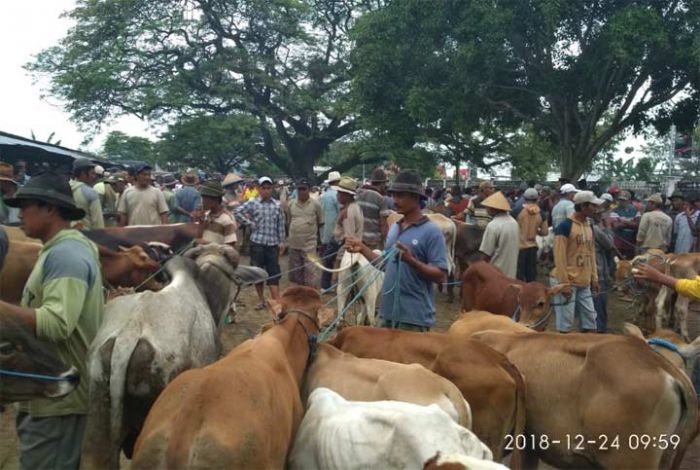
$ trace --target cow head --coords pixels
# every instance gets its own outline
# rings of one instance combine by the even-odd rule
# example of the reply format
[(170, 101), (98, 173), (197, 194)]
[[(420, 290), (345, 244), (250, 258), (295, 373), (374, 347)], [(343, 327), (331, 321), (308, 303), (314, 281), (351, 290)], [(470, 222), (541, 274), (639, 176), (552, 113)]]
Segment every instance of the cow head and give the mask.
[[(79, 381), (78, 371), (75, 367), (65, 365), (46, 345), (35, 338), (29, 330), (4, 314), (0, 314), (0, 371), (0, 403), (8, 403), (16, 401), (23, 401), (39, 398), (51, 398), (64, 396), (74, 390)], [(13, 376), (12, 373), (23, 373), (44, 376), (45, 379)]]
[(122, 255), (127, 257), (129, 261), (128, 265), (131, 271), (128, 273), (130, 286), (138, 286), (145, 282), (148, 278), (160, 268), (160, 264), (156, 260), (152, 259), (142, 247), (137, 245), (126, 248), (121, 246), (119, 248)]
[(551, 297), (560, 293), (567, 285), (560, 285), (550, 288), (539, 282), (531, 282), (527, 283), (511, 284), (506, 288), (506, 295), (514, 295), (516, 298), (516, 303), (519, 307), (519, 314), (516, 319), (519, 323), (539, 331), (545, 330), (547, 326), (550, 313), (550, 303)]

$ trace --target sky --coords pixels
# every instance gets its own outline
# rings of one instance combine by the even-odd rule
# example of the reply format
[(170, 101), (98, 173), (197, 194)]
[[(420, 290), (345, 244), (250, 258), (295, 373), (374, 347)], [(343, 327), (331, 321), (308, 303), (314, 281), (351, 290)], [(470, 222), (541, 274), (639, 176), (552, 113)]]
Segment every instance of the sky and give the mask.
[[(73, 9), (76, 0), (2, 0), (0, 4), (0, 85), (0, 130), (29, 138), (33, 130), (38, 140), (45, 140), (55, 131), (54, 141), (61, 140), (61, 146), (77, 149), (86, 136), (70, 118), (69, 114), (62, 109), (62, 103), (56, 98), (41, 99), (42, 85), (33, 83), (33, 79), (23, 67), (37, 53), (56, 44), (65, 34), (70, 26), (70, 20), (60, 17), (61, 13)], [(118, 130), (127, 134), (155, 138), (147, 123), (135, 117), (123, 117), (104, 129), (84, 150), (97, 151), (110, 131)], [(624, 158), (637, 158), (641, 156), (639, 151), (644, 139), (629, 137), (621, 144), (616, 156)], [(633, 147), (635, 151), (630, 154), (624, 152), (624, 147)]]

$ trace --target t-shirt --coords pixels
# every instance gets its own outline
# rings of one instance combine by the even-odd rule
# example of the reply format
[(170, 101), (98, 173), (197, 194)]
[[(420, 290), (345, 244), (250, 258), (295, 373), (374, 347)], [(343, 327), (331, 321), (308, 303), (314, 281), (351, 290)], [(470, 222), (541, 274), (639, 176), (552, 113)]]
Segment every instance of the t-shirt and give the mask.
[(224, 209), (217, 216), (212, 216), (211, 211), (207, 211), (204, 217), (203, 226), (203, 233), (202, 238), (208, 242), (220, 244), (228, 244), (237, 242), (237, 226), (234, 217), (231, 213)]
[(362, 240), (365, 244), (371, 248), (375, 248), (381, 243), (382, 235), (380, 228), (380, 219), (386, 217), (389, 212), (386, 206), (386, 202), (383, 196), (378, 192), (372, 189), (363, 189), (357, 192), (356, 201), (362, 211), (364, 222)]
[(334, 234), (334, 238), (336, 242), (342, 242), (346, 236), (350, 236), (358, 239), (362, 238), (364, 223), (362, 212), (357, 203), (353, 202), (342, 208), (337, 219)]
[[(175, 192), (176, 206), (190, 213), (202, 207), (202, 201), (200, 193), (192, 186), (185, 186)], [(188, 215), (186, 215), (176, 212), (176, 221), (180, 223), (187, 223), (192, 221), (192, 218)]]
[(554, 243), (554, 258), (555, 266), (551, 274), (560, 284), (569, 283), (577, 287), (589, 287), (593, 280), (598, 280), (594, 236), (589, 222), (582, 223), (572, 216), (560, 224), (554, 231), (555, 236)]
[(105, 227), (101, 203), (98, 193), (88, 185), (83, 182), (71, 179), (70, 184), (72, 191), (74, 200), (77, 207), (84, 210), (86, 214), (84, 218), (78, 222), (86, 229), (100, 229)]
[(519, 227), (517, 222), (508, 214), (501, 214), (494, 217), (490, 223), (486, 226), (479, 251), (491, 257), (490, 264), (496, 266), (508, 277), (515, 278), (517, 271), (517, 265), (519, 253)]
[(290, 218), (289, 235), (287, 239), (287, 246), (291, 249), (295, 249), (307, 251), (313, 251), (317, 247), (318, 229), (324, 222), (322, 209), (319, 201), (309, 198), (306, 202), (302, 203), (297, 199), (293, 199), (289, 206)]
[[(631, 204), (624, 207), (620, 205), (613, 210), (611, 215), (614, 214), (614, 217), (630, 221), (634, 219), (638, 216), (638, 210)], [(634, 239), (636, 228), (629, 228), (619, 227), (614, 230), (614, 233), (618, 236), (623, 237), (629, 239)]]
[[(424, 278), (415, 270), (396, 257), (386, 263), (382, 294), (380, 314), (384, 320), (401, 322), (424, 327), (431, 327), (435, 324), (434, 283)], [(446, 250), (444, 237), (439, 228), (425, 216), (420, 221), (401, 230), (398, 223), (391, 224), (386, 239), (386, 249), (392, 248), (398, 240), (409, 248), (414, 257), (423, 263), (438, 267), (446, 272), (447, 268)]]
[(673, 222), (670, 217), (660, 210), (654, 210), (645, 213), (642, 215), (637, 236), (637, 240), (643, 248), (652, 249), (659, 249), (665, 252), (670, 245), (672, 232)]
[(120, 199), (118, 205), (118, 213), (127, 214), (127, 225), (160, 225), (161, 221), (160, 214), (168, 214), (168, 207), (161, 191), (151, 186), (142, 189), (134, 186), (125, 190)]
[(83, 414), (87, 413), (88, 387), (88, 373), (86, 362), (88, 349), (100, 326), (104, 311), (103, 287), (97, 247), (76, 229), (66, 229), (61, 231), (44, 245), (24, 288), (21, 306), (36, 309), (36, 334), (38, 339), (48, 342), (55, 346), (58, 354), (62, 361), (77, 368), (81, 378), (79, 386), (72, 392), (64, 397), (55, 399), (38, 399), (21, 405), (20, 410), (26, 412), (35, 417), (62, 416), (70, 414)]
[(324, 224), (321, 233), (321, 243), (325, 245), (329, 243), (333, 240), (333, 235), (340, 208), (337, 198), (337, 190), (331, 187), (326, 190), (320, 198), (320, 204), (321, 204), (324, 216)]
[(520, 249), (537, 247), (536, 236), (538, 235), (543, 236), (547, 235), (548, 228), (546, 220), (542, 219), (539, 206), (535, 203), (528, 203), (523, 205), (517, 216), (517, 220), (519, 227), (519, 232), (520, 240), (519, 245)]

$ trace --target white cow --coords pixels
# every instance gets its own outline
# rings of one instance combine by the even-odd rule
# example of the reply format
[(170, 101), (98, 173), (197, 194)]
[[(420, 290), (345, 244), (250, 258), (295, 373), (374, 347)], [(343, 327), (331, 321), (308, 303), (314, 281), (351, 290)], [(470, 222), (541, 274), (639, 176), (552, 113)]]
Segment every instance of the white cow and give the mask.
[[(371, 326), (376, 326), (376, 303), (381, 290), (384, 278), (384, 272), (376, 268), (361, 253), (350, 253), (345, 251), (340, 262), (337, 287), (337, 303), (338, 313), (343, 312), (349, 302), (361, 292), (362, 307), (355, 320), (355, 325), (364, 325), (366, 321)], [(374, 253), (381, 253), (376, 249)], [(354, 291), (351, 287), (354, 282)]]
[(233, 294), (230, 284), (263, 279), (268, 275), (258, 268), (238, 267), (238, 252), (226, 245), (210, 244), (193, 248), (183, 256), (173, 258), (164, 266), (172, 281), (159, 292), (147, 291), (115, 298), (107, 303), (103, 322), (89, 350), (88, 357), (90, 399), (86, 437), (83, 445), (82, 468), (118, 468), (121, 448), (130, 459), (132, 447), (150, 407), (164, 387), (180, 373), (190, 368), (201, 367), (216, 360), (219, 354), (217, 326), (229, 309)]
[(307, 411), (298, 430), (288, 462), (290, 469), (343, 469), (398, 468), (419, 469), (438, 452), (445, 454), (463, 454), (480, 459), (492, 460), (492, 452), (471, 431), (455, 423), (450, 416), (436, 405), (424, 406), (395, 401), (361, 402), (347, 401), (328, 388), (317, 388), (310, 396)]
[[(455, 247), (457, 235), (457, 229), (454, 221), (442, 214), (438, 213), (429, 212), (425, 214), (428, 219), (436, 225), (437, 225), (445, 239), (446, 247), (446, 255), (447, 259), (448, 275), (454, 275), (456, 266), (455, 261)], [(390, 226), (394, 223), (398, 223), (404, 216), (391, 210), (387, 217), (387, 225)]]

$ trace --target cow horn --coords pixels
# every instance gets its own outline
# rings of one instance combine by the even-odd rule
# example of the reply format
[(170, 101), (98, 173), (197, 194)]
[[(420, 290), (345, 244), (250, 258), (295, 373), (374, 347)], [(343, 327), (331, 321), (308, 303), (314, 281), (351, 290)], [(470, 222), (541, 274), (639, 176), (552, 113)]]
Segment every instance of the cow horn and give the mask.
[(239, 265), (240, 258), (239, 254), (236, 249), (235, 249), (229, 245), (223, 245), (223, 251), (225, 256), (231, 264), (231, 265), (235, 267)]
[(629, 336), (636, 337), (645, 341), (646, 341), (642, 332), (637, 326), (629, 322), (625, 322), (623, 326), (622, 331), (624, 335)]
[(243, 266), (239, 265), (234, 271), (233, 281), (238, 285), (246, 285), (264, 282), (268, 277), (268, 273), (264, 270), (258, 267), (250, 266)]

